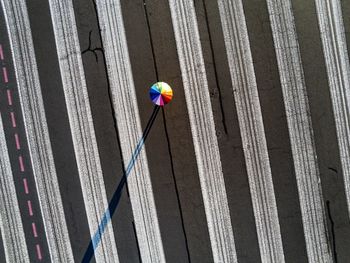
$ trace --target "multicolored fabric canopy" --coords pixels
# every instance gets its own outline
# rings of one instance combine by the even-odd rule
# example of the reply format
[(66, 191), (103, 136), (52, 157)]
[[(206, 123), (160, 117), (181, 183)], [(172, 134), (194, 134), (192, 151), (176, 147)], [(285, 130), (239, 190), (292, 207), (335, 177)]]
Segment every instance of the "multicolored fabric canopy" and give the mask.
[(151, 87), (149, 92), (150, 96), (151, 99), (153, 103), (159, 106), (163, 106), (171, 101), (173, 96), (173, 92), (171, 88), (167, 83), (163, 82), (157, 82)]

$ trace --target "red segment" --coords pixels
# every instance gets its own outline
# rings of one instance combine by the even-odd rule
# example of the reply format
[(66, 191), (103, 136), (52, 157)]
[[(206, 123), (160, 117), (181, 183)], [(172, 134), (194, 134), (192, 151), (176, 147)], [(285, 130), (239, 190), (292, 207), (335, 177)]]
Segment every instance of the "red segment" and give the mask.
[(27, 201), (28, 211), (30, 216), (33, 216), (33, 213), (32, 204), (30, 200)]
[(36, 224), (34, 223), (32, 223), (32, 227), (33, 235), (34, 237), (38, 237), (36, 226)]
[(12, 97), (11, 90), (7, 90), (8, 103), (11, 107), (12, 105)]
[(8, 77), (7, 68), (5, 67), (3, 67), (3, 78), (5, 83), (8, 83)]
[(36, 245), (37, 255), (37, 257), (41, 262), (42, 258), (41, 248), (39, 244)]
[(15, 128), (16, 126), (16, 121), (14, 112), (11, 112), (10, 115), (11, 115), (12, 127)]
[(29, 190), (27, 180), (26, 178), (23, 179), (24, 189), (26, 194), (29, 194)]
[(170, 102), (172, 100), (172, 96), (164, 95), (162, 95), (162, 96), (166, 103)]
[(19, 161), (20, 171), (23, 172), (25, 171), (24, 162), (23, 161), (23, 157), (21, 156), (18, 157)]
[(4, 60), (4, 57), (2, 45), (0, 43), (0, 59), (3, 60)]

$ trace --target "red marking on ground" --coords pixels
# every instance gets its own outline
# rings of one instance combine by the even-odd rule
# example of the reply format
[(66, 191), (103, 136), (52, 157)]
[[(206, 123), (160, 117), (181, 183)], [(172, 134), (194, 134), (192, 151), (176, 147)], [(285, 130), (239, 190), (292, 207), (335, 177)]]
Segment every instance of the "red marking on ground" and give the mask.
[(3, 74), (4, 82), (7, 83), (8, 83), (8, 77), (7, 68), (5, 67), (3, 67)]
[(16, 149), (18, 150), (22, 149), (21, 148), (18, 134), (16, 132), (15, 134), (14, 137), (15, 135)]
[[(6, 67), (2, 67), (3, 82), (8, 84), (9, 80), (9, 77), (8, 72)], [(40, 244), (36, 244), (36, 250), (37, 258), (40, 262), (43, 259)], [(7, 94), (8, 106), (12, 106), (13, 102), (12, 93), (10, 89), (7, 89)], [(18, 157), (20, 171), (24, 173), (25, 169), (23, 158), (20, 154)], [(16, 128), (17, 126), (15, 115), (14, 111), (10, 111), (11, 122), (13, 128)], [(20, 151), (21, 147), (18, 133), (15, 132), (14, 134), (16, 146), (16, 149)], [(27, 178), (23, 178), (23, 182), (24, 190), (25, 194), (29, 194), (29, 189), (28, 185)], [(33, 215), (33, 211), (32, 204), (31, 200), (27, 200), (28, 211), (30, 216), (32, 217)], [(33, 221), (32, 224), (32, 232), (34, 237), (37, 238), (38, 234), (36, 225)], [(0, 60), (3, 61), (4, 57), (3, 47), (0, 43)]]
[(29, 194), (29, 190), (27, 180), (26, 178), (23, 179), (24, 189), (26, 194)]
[(23, 157), (21, 155), (17, 158), (19, 159), (20, 171), (23, 172), (25, 171), (23, 159)]
[(8, 89), (7, 91), (8, 103), (11, 107), (12, 104), (12, 95), (11, 90)]
[(41, 262), (42, 258), (41, 248), (39, 244), (37, 244), (36, 247), (37, 255), (37, 257)]
[(10, 112), (12, 124), (12, 127), (15, 128), (16, 126), (16, 121), (14, 112)]
[(38, 237), (37, 232), (36, 225), (33, 221), (32, 226), (32, 228), (34, 237)]
[(2, 45), (0, 43), (0, 59), (3, 60), (4, 60), (4, 57)]
[(33, 213), (32, 204), (30, 200), (27, 201), (27, 202), (29, 214), (31, 216), (33, 216)]

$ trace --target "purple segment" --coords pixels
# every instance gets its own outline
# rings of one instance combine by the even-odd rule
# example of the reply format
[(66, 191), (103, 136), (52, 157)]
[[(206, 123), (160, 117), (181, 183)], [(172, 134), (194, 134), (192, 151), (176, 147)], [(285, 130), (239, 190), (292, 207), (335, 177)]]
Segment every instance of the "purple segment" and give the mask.
[(158, 97), (155, 97), (152, 99), (153, 103), (158, 104), (157, 102), (160, 96), (156, 96)]
[(159, 96), (156, 102), (156, 104), (160, 106), (164, 105), (162, 99), (162, 98), (163, 97)]

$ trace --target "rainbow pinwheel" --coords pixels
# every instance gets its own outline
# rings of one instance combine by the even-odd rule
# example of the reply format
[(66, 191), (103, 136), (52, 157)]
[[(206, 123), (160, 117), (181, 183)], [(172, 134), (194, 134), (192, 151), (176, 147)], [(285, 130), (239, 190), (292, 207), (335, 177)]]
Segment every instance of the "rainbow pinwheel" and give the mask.
[(159, 106), (163, 106), (171, 101), (173, 96), (173, 92), (171, 88), (167, 83), (163, 82), (157, 82), (151, 87), (149, 92), (150, 96), (151, 99), (153, 103)]

